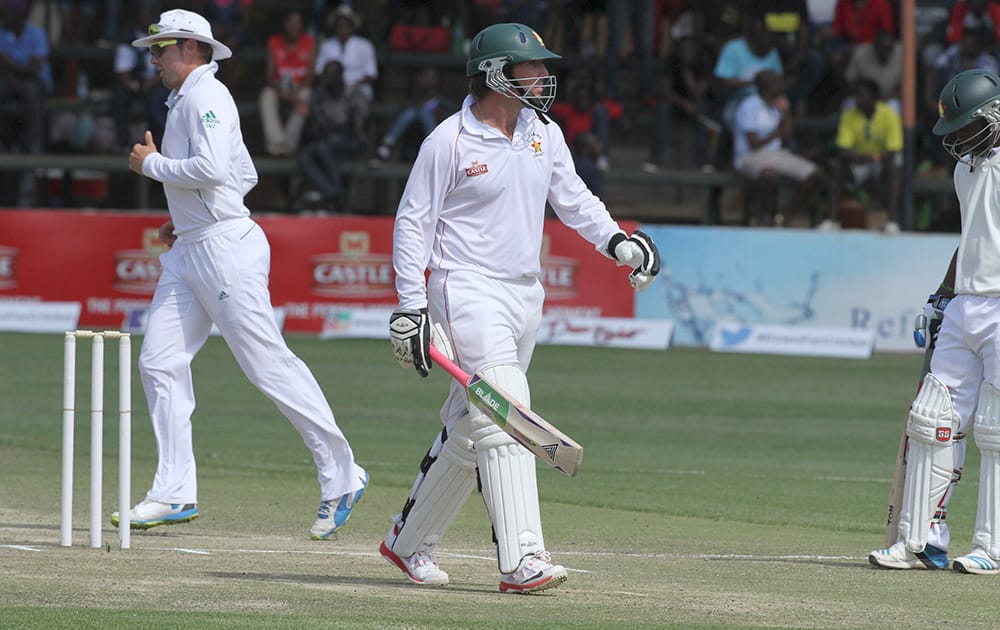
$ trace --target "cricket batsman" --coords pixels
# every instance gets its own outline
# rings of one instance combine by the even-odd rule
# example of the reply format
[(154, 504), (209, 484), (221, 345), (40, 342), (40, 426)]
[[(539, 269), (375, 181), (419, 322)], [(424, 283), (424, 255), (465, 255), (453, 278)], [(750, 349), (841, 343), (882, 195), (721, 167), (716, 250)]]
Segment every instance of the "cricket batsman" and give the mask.
[(947, 569), (949, 532), (942, 515), (964, 463), (964, 436), (971, 430), (980, 454), (979, 496), (971, 550), (950, 563), (960, 573), (995, 575), (1000, 571), (1000, 355), (1000, 195), (1000, 76), (975, 68), (955, 75), (944, 87), (939, 98), (939, 119), (932, 130), (957, 160), (953, 176), (955, 190), (960, 203), (962, 226), (958, 249), (937, 295), (931, 297), (931, 322), (940, 313), (940, 325), (929, 371), (910, 409), (906, 428), (909, 444), (897, 542), (886, 549), (872, 551), (868, 560), (876, 567), (896, 569)]
[[(601, 200), (592, 194), (577, 174), (561, 129), (544, 115), (555, 98), (556, 81), (545, 65), (561, 57), (547, 49), (537, 33), (523, 24), (503, 23), (487, 27), (472, 39), (466, 68), (471, 90), (459, 111), (444, 121), (423, 141), (396, 213), (393, 257), (399, 306), (390, 319), (390, 336), (397, 360), (425, 377), (433, 365), (429, 355), (432, 320), (452, 343), (451, 357), (466, 372), (481, 372), (525, 406), (531, 407), (527, 373), (541, 320), (544, 290), (540, 280), (540, 256), (547, 203), (562, 222), (577, 232), (601, 254), (632, 270), (628, 280), (637, 291), (649, 287), (660, 270), (658, 248), (645, 233), (623, 233)], [(528, 593), (552, 588), (566, 581), (566, 569), (552, 561), (543, 539), (534, 456), (480, 411), (470, 407), (465, 388), (454, 381), (440, 414), (443, 426), (423, 460), (409, 496), (380, 547), (380, 553), (416, 585), (445, 585), (450, 579), (434, 555), (447, 530), (474, 488), (479, 488), (492, 524), (502, 593)], [(442, 337), (437, 345), (449, 346)]]

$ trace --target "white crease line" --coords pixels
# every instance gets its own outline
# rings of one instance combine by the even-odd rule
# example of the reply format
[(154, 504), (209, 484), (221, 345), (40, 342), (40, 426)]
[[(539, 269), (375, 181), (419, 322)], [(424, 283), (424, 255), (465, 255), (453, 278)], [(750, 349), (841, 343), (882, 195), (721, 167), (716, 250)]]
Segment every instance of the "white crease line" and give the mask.
[[(827, 555), (781, 554), (776, 555), (758, 554), (721, 554), (635, 553), (588, 551), (555, 551), (556, 556), (638, 558), (643, 559), (716, 560), (745, 560), (768, 561), (803, 560), (820, 561), (835, 561), (864, 560), (864, 555)], [(378, 557), (377, 553), (371, 552), (340, 550), (327, 551), (264, 549), (199, 549), (160, 547), (151, 546), (142, 548), (149, 551), (171, 551), (199, 555), (226, 554), (240, 553), (249, 554), (320, 555), (366, 557)], [(438, 552), (441, 557), (477, 560), (494, 562), (496, 557), (465, 553)], [(14, 545), (0, 545), (0, 548), (9, 548), (27, 551), (40, 552), (45, 550), (28, 546)], [(567, 571), (590, 574), (594, 572), (588, 570), (566, 567)]]
[[(764, 561), (799, 560), (829, 561), (836, 560), (854, 560), (863, 559), (862, 555), (852, 556), (839, 556), (784, 554), (769, 555), (765, 554), (720, 554), (634, 553), (590, 551), (554, 551), (555, 556), (596, 557), (623, 557), (647, 559), (727, 560), (760, 560)], [(342, 550), (326, 551), (258, 549), (219, 549), (217, 550), (201, 550), (206, 555), (232, 553), (266, 554), (313, 555), (325, 555), (367, 557), (376, 557), (378, 553)], [(467, 559), (494, 562), (496, 557), (469, 553), (447, 552), (438, 551), (438, 555), (443, 558)], [(191, 553), (199, 553), (198, 551), (173, 548), (159, 548), (165, 551), (187, 551)], [(593, 573), (587, 570), (566, 568), (567, 570), (583, 573)]]
[(28, 546), (16, 545), (8, 545), (0, 545), (0, 547), (14, 549), (24, 551), (40, 552), (42, 550), (40, 549)]
[(642, 597), (648, 597), (648, 594), (640, 593), (625, 591), (618, 591), (616, 592), (612, 592), (612, 594), (631, 596)]

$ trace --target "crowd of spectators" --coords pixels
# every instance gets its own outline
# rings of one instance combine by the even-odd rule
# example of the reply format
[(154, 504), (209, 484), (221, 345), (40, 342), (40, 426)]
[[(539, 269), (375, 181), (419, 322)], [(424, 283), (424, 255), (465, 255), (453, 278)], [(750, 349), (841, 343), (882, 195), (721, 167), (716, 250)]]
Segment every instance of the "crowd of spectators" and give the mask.
[[(280, 2), (257, 0), (132, 1), (0, 0), (0, 97), (15, 108), (0, 128), (0, 152), (76, 151), (122, 153), (149, 128), (158, 142), (165, 122), (164, 93), (146, 51), (129, 46), (165, 8), (186, 7), (208, 16), (218, 37), (234, 49), (236, 62), (219, 64), (240, 103), (255, 103), (260, 116), (244, 116), (244, 135), (259, 137), (258, 153), (298, 160), (306, 196), (340, 209), (346, 204), (337, 166), (347, 159), (377, 167), (389, 161), (410, 161), (425, 134), (455, 109), (463, 94), (441, 93), (441, 73), (459, 69), (472, 34), (496, 20), (530, 24), (564, 60), (551, 66), (562, 82), (552, 115), (562, 125), (580, 169), (595, 190), (602, 191), (608, 166), (641, 169), (652, 174), (668, 168), (731, 169), (747, 177), (747, 222), (777, 224), (797, 208), (804, 222), (827, 229), (838, 228), (838, 201), (876, 180), (890, 193), (872, 201), (885, 209), (887, 231), (899, 229), (898, 165), (900, 161), (902, 47), (899, 35), (900, 0), (549, 0), (545, 2), (518, 0), (308, 0)], [(1000, 0), (917, 0), (916, 18), (918, 38), (917, 156), (922, 168), (945, 168), (949, 159), (926, 134), (937, 114), (937, 92), (952, 74), (972, 66), (997, 71), (1000, 48)], [(454, 60), (456, 64), (405, 62), (405, 84), (384, 77), (394, 69), (378, 66), (384, 54), (397, 61), (412, 51)], [(805, 148), (793, 122), (808, 119), (828, 121), (826, 138)], [(2, 203), (22, 205), (39, 202), (29, 177), (23, 177), (14, 195), (6, 185)], [(638, 144), (646, 158), (633, 165), (614, 159), (616, 144)], [(109, 49), (109, 55), (50, 55), (57, 48)], [(760, 100), (760, 85), (781, 85), (781, 92)], [(783, 157), (775, 167), (757, 153), (765, 148)], [(778, 187), (779, 179), (792, 179), (797, 185)], [(883, 138), (872, 138), (872, 129), (885, 129)]]

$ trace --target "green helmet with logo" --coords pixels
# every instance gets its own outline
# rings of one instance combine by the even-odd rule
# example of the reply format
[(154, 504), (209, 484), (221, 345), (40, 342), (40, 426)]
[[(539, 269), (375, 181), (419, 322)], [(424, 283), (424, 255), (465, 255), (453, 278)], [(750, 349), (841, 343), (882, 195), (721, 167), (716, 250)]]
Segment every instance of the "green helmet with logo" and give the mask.
[[(994, 148), (1000, 144), (1000, 77), (990, 72), (978, 68), (960, 72), (947, 82), (939, 96), (939, 118), (933, 129), (934, 134), (942, 136), (942, 146), (956, 159), (974, 168), (989, 158)], [(961, 131), (976, 120), (982, 120), (984, 124), (978, 129)]]
[(553, 75), (520, 80), (509, 78), (503, 71), (506, 66), (527, 61), (557, 59), (562, 57), (547, 49), (541, 37), (530, 27), (516, 23), (501, 23), (487, 27), (474, 36), (470, 44), (467, 66), (467, 77), (485, 72), (487, 87), (503, 95), (520, 100), (527, 105), (542, 111), (547, 111), (555, 97), (556, 79)]
[(988, 117), (991, 112), (994, 116), (1000, 104), (1000, 77), (988, 71), (979, 69), (972, 69), (961, 72), (949, 80), (942, 90), (939, 99), (939, 118), (933, 129), (934, 134), (943, 136), (957, 131), (972, 122), (975, 118)]
[(516, 23), (502, 23), (492, 25), (482, 30), (471, 40), (467, 68), (467, 76), (472, 76), (480, 72), (487, 72), (492, 66), (491, 61), (502, 59), (504, 64), (534, 60), (557, 59), (562, 57), (548, 50), (540, 36), (532, 28)]

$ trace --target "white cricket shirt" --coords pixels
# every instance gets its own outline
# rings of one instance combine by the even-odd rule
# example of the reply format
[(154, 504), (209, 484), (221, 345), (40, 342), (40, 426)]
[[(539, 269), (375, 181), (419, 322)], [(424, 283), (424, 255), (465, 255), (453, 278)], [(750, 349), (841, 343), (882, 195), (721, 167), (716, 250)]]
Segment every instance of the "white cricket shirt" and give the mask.
[(602, 201), (591, 193), (577, 174), (561, 129), (554, 121), (544, 125), (534, 110), (525, 107), (518, 116), (512, 141), (499, 131), (477, 120), (469, 109), (474, 101), (469, 95), (460, 111), (446, 119), (424, 140), (405, 187), (395, 220), (393, 257), (400, 308), (424, 308), (427, 304), (424, 270), (468, 270), (496, 279), (536, 278), (540, 272), (540, 256), (547, 200), (560, 220), (590, 242), (604, 255), (610, 237), (621, 230)]
[(955, 190), (960, 203), (962, 227), (957, 259), (955, 293), (1000, 297), (1000, 151), (995, 149), (988, 161), (971, 171), (967, 164), (957, 163), (954, 172)]
[(160, 152), (148, 155), (143, 162), (143, 174), (162, 183), (176, 234), (182, 235), (224, 220), (249, 216), (251, 211), (243, 204), (244, 195), (256, 185), (258, 177), (250, 155), (243, 141), (237, 108), (229, 90), (214, 76), (218, 66), (215, 61), (192, 70), (179, 89), (171, 91), (167, 99), (168, 113)]

